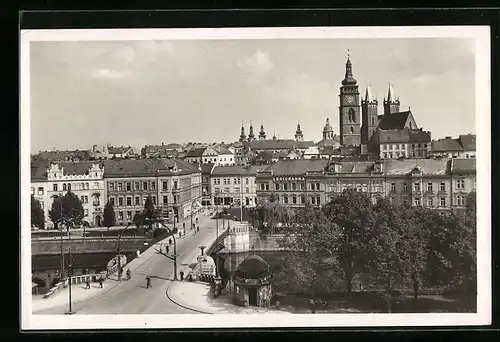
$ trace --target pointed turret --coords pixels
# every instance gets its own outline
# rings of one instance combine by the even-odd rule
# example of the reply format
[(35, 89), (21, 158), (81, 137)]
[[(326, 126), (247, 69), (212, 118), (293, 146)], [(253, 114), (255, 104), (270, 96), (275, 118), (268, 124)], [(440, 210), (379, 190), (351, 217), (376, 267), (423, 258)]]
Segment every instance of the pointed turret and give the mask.
[(261, 124), (260, 129), (259, 136), (259, 140), (264, 140), (266, 139), (266, 135), (264, 129), (263, 124)]
[(252, 122), (250, 122), (249, 133), (248, 137), (248, 141), (251, 141), (255, 139), (255, 136), (253, 132), (253, 127)]
[(303, 141), (303, 133), (300, 126), (300, 122), (299, 124), (298, 122), (295, 136), (296, 141)]
[(244, 129), (243, 123), (242, 121), (241, 134), (240, 132), (240, 137), (239, 141), (242, 142), (246, 140), (246, 137)]
[(399, 109), (400, 105), (399, 97), (396, 97), (393, 86), (390, 82), (389, 84), (388, 91), (386, 100), (384, 97), (384, 104), (383, 102), (384, 108), (384, 115), (389, 114), (396, 113), (400, 111)]
[(352, 68), (352, 64), (350, 60), (350, 56), (348, 52), (348, 56), (345, 69), (345, 77), (342, 81), (342, 85), (355, 85), (358, 83), (357, 82), (353, 77)]

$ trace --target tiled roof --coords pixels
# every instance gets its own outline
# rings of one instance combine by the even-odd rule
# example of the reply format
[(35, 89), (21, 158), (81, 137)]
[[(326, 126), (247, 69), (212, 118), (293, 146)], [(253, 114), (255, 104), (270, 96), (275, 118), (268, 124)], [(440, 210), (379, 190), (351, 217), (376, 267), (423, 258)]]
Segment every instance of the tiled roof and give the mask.
[(109, 154), (121, 154), (125, 153), (129, 150), (132, 148), (129, 145), (128, 147), (122, 146), (115, 146), (117, 147), (112, 146), (108, 146), (108, 150)]
[(334, 139), (324, 139), (320, 140), (317, 144), (317, 146), (321, 148), (324, 147), (328, 147), (332, 146), (335, 148), (339, 148), (341, 144), (340, 145), (340, 140), (338, 136), (335, 136)]
[(183, 145), (176, 143), (170, 143), (164, 146), (166, 150), (171, 149), (179, 149), (183, 148)]
[(468, 134), (466, 135), (460, 135), (458, 139), (465, 152), (466, 151), (476, 151), (476, 135), (474, 134)]
[(324, 147), (319, 149), (319, 153), (323, 155), (329, 155), (334, 154), (336, 155), (341, 153), (339, 147), (335, 146), (326, 146)]
[[(196, 165), (192, 165), (184, 161), (176, 159), (164, 159), (148, 159), (126, 160), (108, 160), (104, 162), (105, 170), (104, 177), (118, 177), (151, 176), (162, 175), (185, 174), (200, 172)], [(174, 173), (172, 169), (175, 163), (178, 169), (178, 173)]]
[(83, 160), (90, 158), (90, 150), (67, 150), (61, 151), (57, 150), (55, 151), (42, 151), (32, 157), (39, 160), (59, 161), (70, 160), (68, 159), (77, 158)]
[(295, 147), (300, 149), (304, 149), (315, 145), (314, 141), (298, 141), (295, 143)]
[(287, 149), (292, 149), (295, 145), (297, 143), (295, 140), (291, 140), (287, 139), (288, 140), (255, 140), (250, 142), (250, 145), (251, 149), (260, 150), (266, 150)]
[(274, 175), (301, 175), (308, 171), (323, 171), (327, 165), (328, 161), (323, 159), (312, 159), (310, 160), (299, 159), (295, 160), (281, 160), (266, 168), (265, 171), (272, 171)]
[(215, 167), (213, 171), (212, 172), (212, 176), (236, 175), (242, 175), (255, 176), (259, 170), (263, 170), (267, 168), (267, 166), (252, 166), (248, 167), (238, 166), (218, 166), (220, 167)]
[(431, 143), (431, 136), (430, 132), (419, 129), (412, 129), (414, 130), (406, 129), (400, 129), (396, 130), (378, 130), (378, 138), (380, 143)]
[(379, 123), (378, 127), (381, 129), (385, 130), (392, 129), (403, 129), (407, 120), (407, 119), (411, 112), (409, 111), (404, 111), (406, 112), (401, 112), (384, 115), (379, 115), (380, 120)]
[(453, 158), (451, 162), (451, 171), (452, 173), (471, 172), (475, 173), (476, 171), (476, 159), (474, 158), (461, 159)]
[(231, 152), (228, 148), (224, 146), (218, 145), (219, 146), (214, 146), (214, 150), (218, 152), (220, 154), (233, 154), (233, 152)]
[(341, 164), (340, 173), (369, 173), (373, 167), (374, 162), (341, 162), (340, 166)]
[(433, 141), (432, 142), (431, 147), (432, 151), (463, 151), (463, 147), (460, 144), (458, 139), (444, 138), (446, 139), (441, 139)]
[(213, 163), (203, 163), (202, 165), (201, 163), (202, 174), (210, 174), (212, 170), (213, 169), (215, 164)]
[(62, 162), (55, 163), (53, 164), (58, 164), (60, 166), (58, 167), (63, 169), (63, 174), (66, 175), (83, 175), (87, 174), (89, 170), (92, 166), (92, 164), (97, 164), (100, 162), (94, 161), (80, 161), (78, 162)]
[(398, 175), (411, 173), (415, 168), (419, 168), (423, 174), (443, 175), (447, 172), (449, 164), (449, 159), (443, 158), (445, 159), (416, 159), (394, 160), (388, 159), (384, 160), (384, 173), (388, 175)]
[(187, 152), (186, 157), (202, 157), (203, 153), (206, 149), (206, 148), (202, 147), (204, 148), (195, 148)]
[(37, 161), (31, 163), (31, 180), (34, 181), (40, 180), (39, 181), (47, 180), (47, 170), (50, 163), (47, 161)]

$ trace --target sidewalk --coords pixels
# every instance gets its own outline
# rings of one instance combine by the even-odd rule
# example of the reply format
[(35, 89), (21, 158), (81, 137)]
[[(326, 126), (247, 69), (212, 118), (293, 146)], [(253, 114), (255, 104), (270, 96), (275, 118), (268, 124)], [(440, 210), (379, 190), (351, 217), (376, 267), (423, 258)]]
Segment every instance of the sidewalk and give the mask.
[(180, 306), (194, 311), (199, 313), (210, 314), (291, 314), (292, 312), (280, 310), (275, 308), (240, 307), (232, 303), (228, 295), (223, 295), (217, 298), (212, 298), (210, 291), (210, 285), (205, 283), (197, 282), (191, 282), (184, 281), (180, 282), (174, 282), (167, 288), (167, 297), (173, 302)]
[[(85, 289), (85, 284), (76, 284), (72, 286), (72, 300), (73, 304), (77, 304), (86, 300), (97, 297), (104, 294), (112, 289), (119, 284), (116, 276), (112, 276), (103, 282), (103, 287), (101, 290), (98, 283), (91, 283), (91, 289)], [(43, 299), (43, 295), (32, 295), (32, 313), (35, 313), (47, 310), (68, 304), (69, 289), (68, 287), (58, 291), (48, 298)], [(130, 269), (131, 272), (134, 272), (150, 259), (156, 255), (161, 246), (168, 244), (168, 240), (172, 237), (168, 237), (152, 245), (146, 250), (142, 254), (123, 266), (124, 270)], [(177, 235), (176, 238), (178, 243), (183, 240), (188, 238), (194, 233), (186, 229), (186, 235), (183, 235), (180, 239)], [(189, 273), (189, 267), (181, 266), (178, 271), (183, 270), (186, 275)], [(200, 215), (200, 221), (210, 219), (203, 215)], [(198, 253), (200, 252), (195, 250), (194, 253)]]

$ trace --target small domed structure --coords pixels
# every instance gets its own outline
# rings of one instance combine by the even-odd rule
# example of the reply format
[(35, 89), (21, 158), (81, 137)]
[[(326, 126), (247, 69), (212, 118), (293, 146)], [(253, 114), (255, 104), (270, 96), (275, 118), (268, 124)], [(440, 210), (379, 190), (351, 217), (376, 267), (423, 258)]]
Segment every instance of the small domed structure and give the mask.
[(272, 294), (272, 286), (271, 288), (272, 275), (269, 264), (262, 258), (255, 254), (251, 254), (243, 260), (237, 268), (234, 274), (233, 281), (235, 290), (233, 296), (234, 302), (238, 305), (248, 307), (246, 306), (269, 307), (270, 305)]

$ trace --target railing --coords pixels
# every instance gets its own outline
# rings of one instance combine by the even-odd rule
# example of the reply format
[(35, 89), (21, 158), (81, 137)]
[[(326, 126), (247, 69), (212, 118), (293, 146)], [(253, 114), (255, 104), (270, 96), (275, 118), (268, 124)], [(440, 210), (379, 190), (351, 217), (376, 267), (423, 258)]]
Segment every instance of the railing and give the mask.
[(206, 255), (211, 255), (215, 249), (215, 247), (219, 244), (223, 243), (224, 239), (229, 235), (229, 230), (226, 228), (218, 237), (207, 250)]
[(57, 283), (43, 296), (44, 300), (50, 297), (59, 290), (68, 286), (70, 280), (72, 285), (84, 283), (88, 280), (88, 281), (93, 282), (97, 282), (101, 279), (105, 279), (106, 272), (99, 273), (87, 274), (77, 276), (73, 276)]

